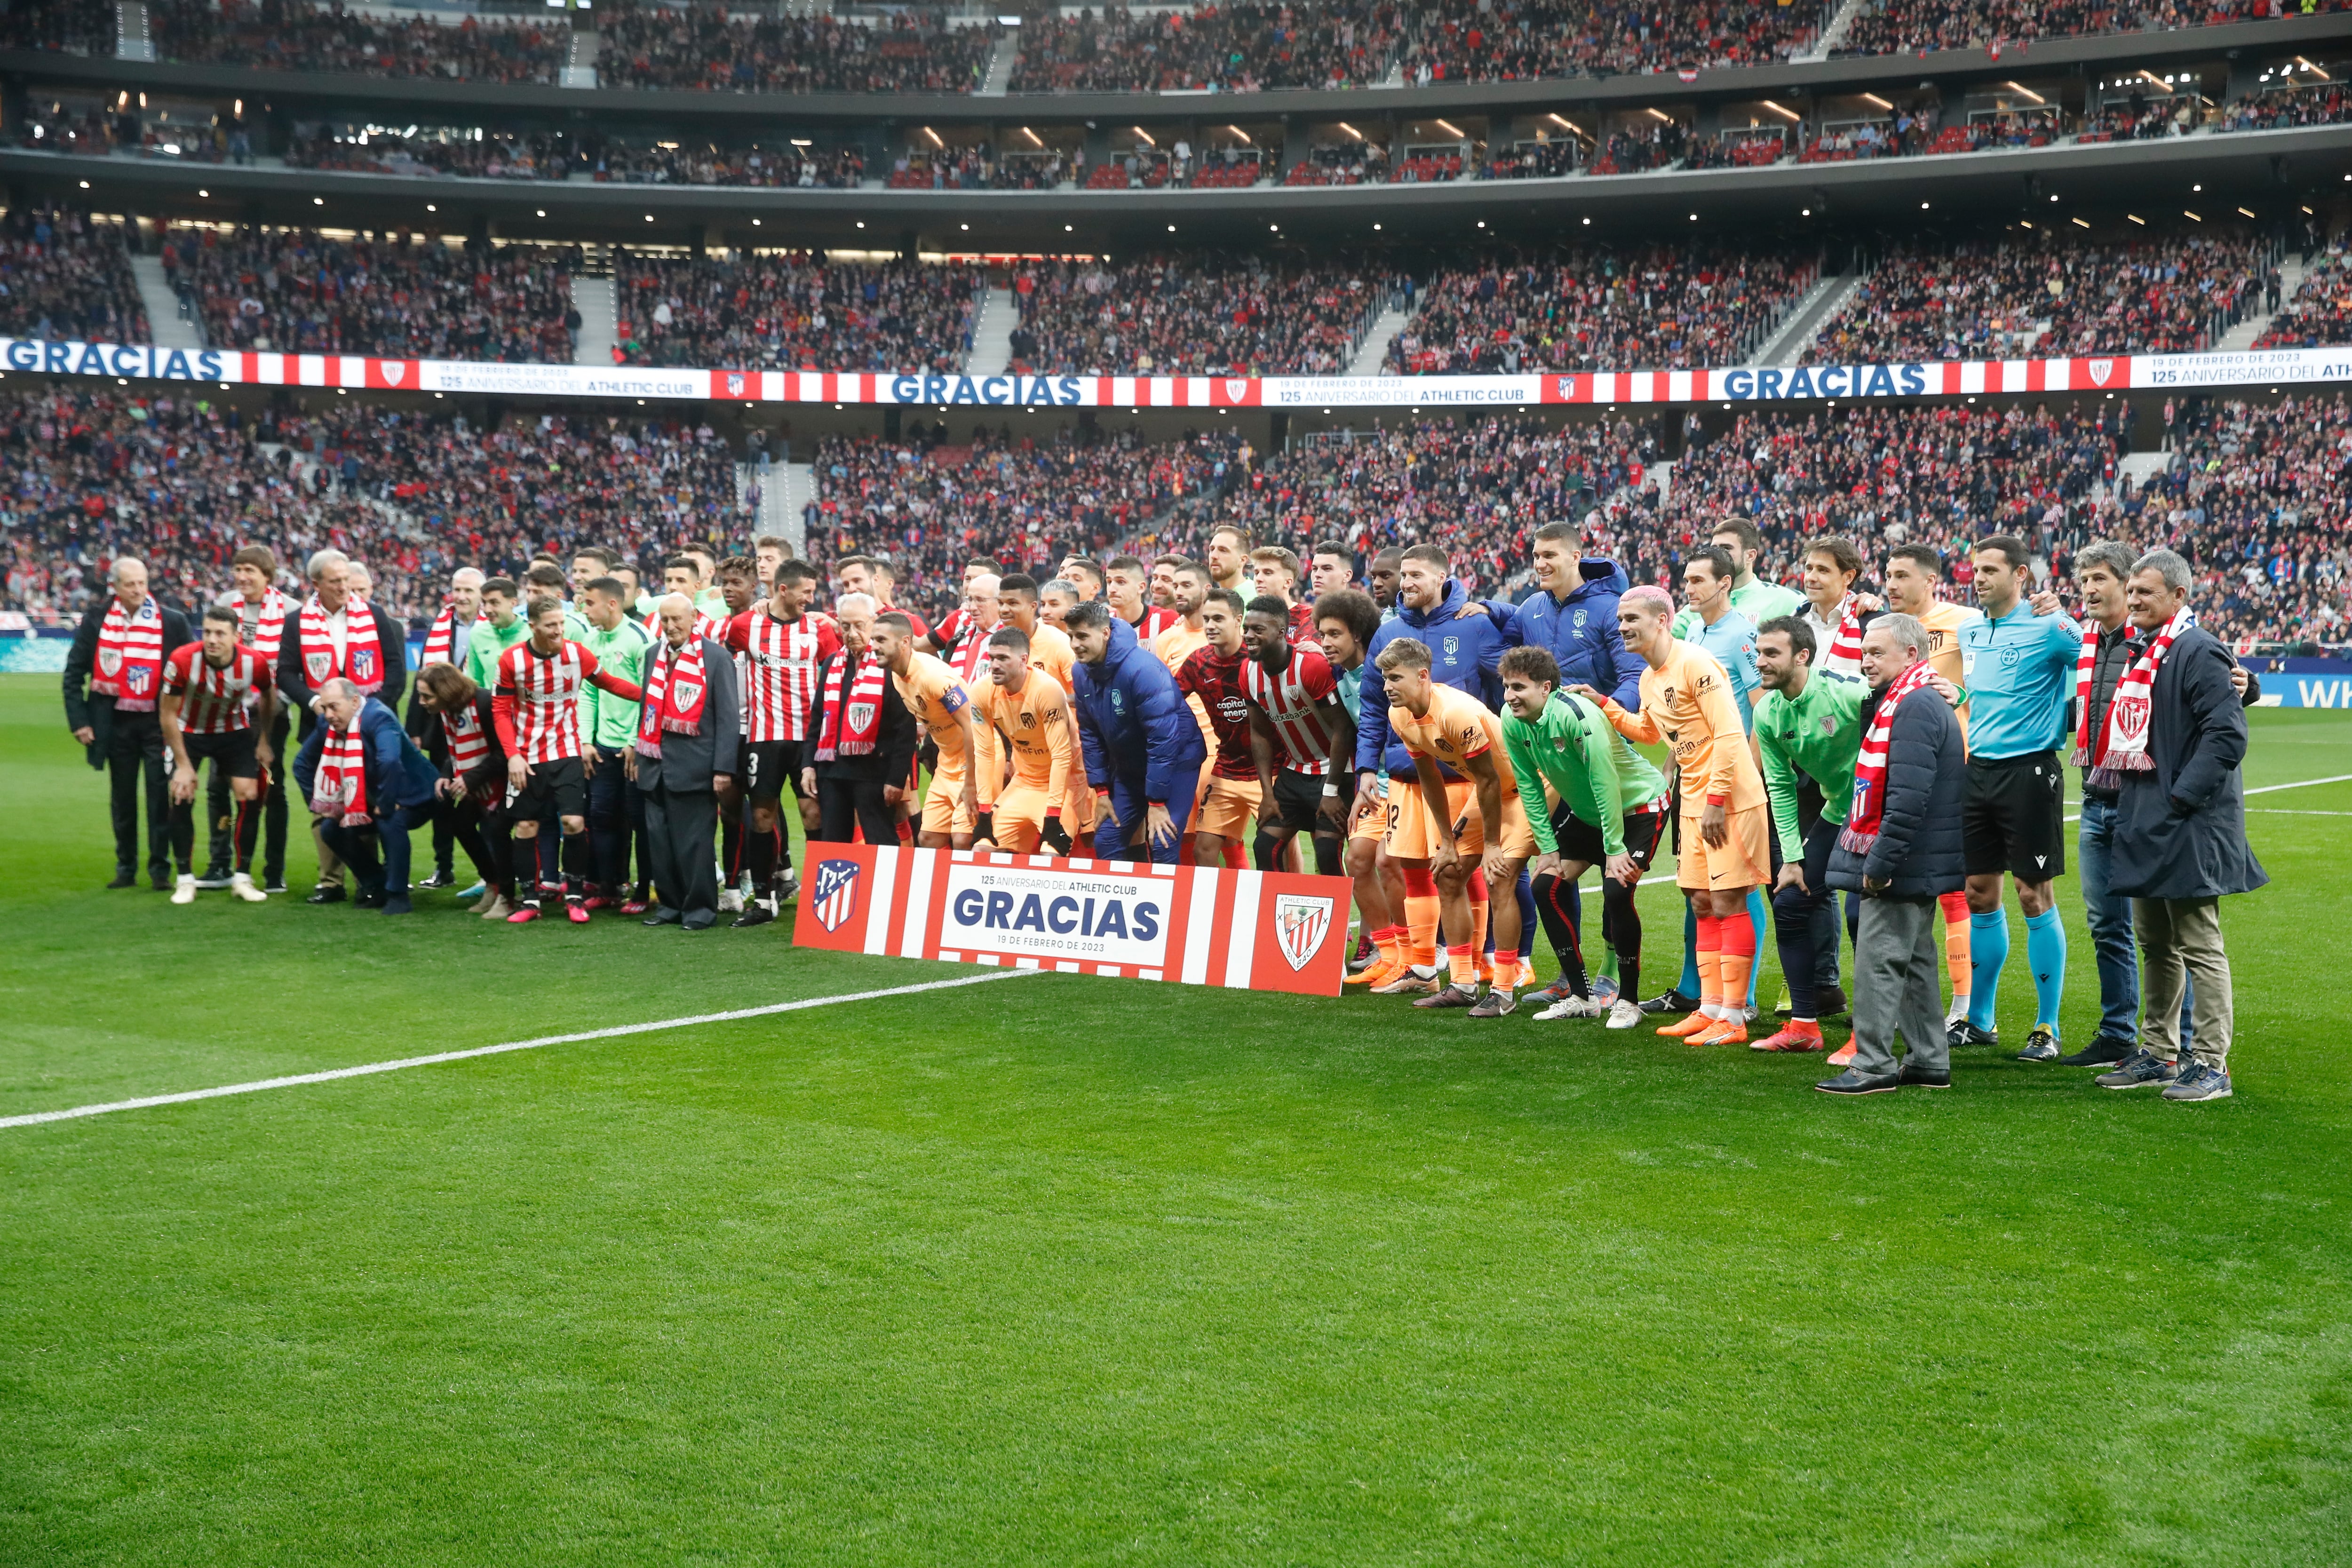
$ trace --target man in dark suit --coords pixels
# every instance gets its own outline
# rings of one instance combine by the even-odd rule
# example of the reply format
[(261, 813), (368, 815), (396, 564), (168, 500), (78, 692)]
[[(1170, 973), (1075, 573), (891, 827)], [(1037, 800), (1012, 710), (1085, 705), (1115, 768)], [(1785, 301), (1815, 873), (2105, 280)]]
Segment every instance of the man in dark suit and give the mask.
[(172, 889), (166, 754), (159, 711), (163, 660), (194, 638), (185, 615), (155, 600), (149, 593), (147, 572), (142, 561), (124, 555), (111, 563), (109, 595), (85, 612), (68, 654), (62, 680), (67, 722), (93, 769), (109, 772), (117, 863), (111, 888), (135, 887), (140, 858), (138, 816), (142, 775), (148, 819), (146, 864), (153, 889)]
[(719, 641), (692, 635), (697, 608), (687, 595), (673, 593), (657, 606), (663, 637), (647, 658), (637, 737), (625, 766), (643, 800), (658, 907), (645, 919), (646, 925), (680, 924), (687, 930), (705, 930), (715, 922), (718, 893), (712, 847), (717, 817), (716, 778), (736, 772), (740, 743), (736, 674), (731, 655)]
[[(2259, 889), (2269, 880), (2246, 840), (2240, 771), (2249, 730), (2231, 673), (2236, 662), (2215, 637), (2197, 626), (2187, 607), (2192, 579), (2188, 563), (2174, 552), (2158, 548), (2136, 561), (2126, 589), (2127, 614), (2144, 650), (2117, 685), (2105, 731), (2102, 772), (2116, 784), (2116, 823), (2107, 871), (2110, 893), (2129, 898), (2143, 954), (2144, 1003), (2138, 1049), (2095, 1082), (2116, 1089), (2161, 1084), (2165, 1100), (2195, 1101), (2231, 1097), (2227, 1061), (2234, 1016), (2231, 975), (2219, 919), (2218, 899)], [(2194, 973), (2193, 1038), (2189, 1061), (2180, 1061), (2179, 1016), (2184, 987)]]
[[(318, 690), (330, 679), (349, 679), (356, 689), (396, 711), (406, 683), (406, 627), (390, 614), (377, 610), (352, 592), (349, 558), (338, 550), (323, 549), (312, 553), (306, 565), (312, 595), (289, 620), (281, 637), (277, 679), (282, 702), (299, 717), (299, 739), (307, 742), (319, 721)], [(341, 864), (313, 822), (320, 868), (319, 885), (305, 902), (329, 903), (345, 899)]]
[[(1966, 773), (1964, 740), (1951, 707), (1928, 681), (1927, 633), (1917, 617), (1900, 613), (1879, 616), (1864, 633), (1860, 665), (1873, 693), (1863, 712), (1864, 735), (1853, 802), (1828, 865), (1828, 886), (1863, 895), (1856, 940), (1853, 1006), (1854, 1061), (1845, 1073), (1817, 1084), (1820, 1090), (1843, 1097), (1888, 1092), (1901, 1087), (1947, 1088), (1950, 1085), (1948, 1046), (1937, 975), (1943, 927), (1938, 900), (1966, 884), (1960, 809)], [(1899, 1068), (1892, 1046), (1899, 1031), (1909, 1049)]]

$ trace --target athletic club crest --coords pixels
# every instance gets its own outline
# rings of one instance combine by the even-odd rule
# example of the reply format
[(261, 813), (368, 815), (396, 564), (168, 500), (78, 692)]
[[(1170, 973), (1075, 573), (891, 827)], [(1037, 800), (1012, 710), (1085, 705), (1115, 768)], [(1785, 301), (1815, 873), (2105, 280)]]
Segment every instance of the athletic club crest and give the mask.
[(123, 662), (121, 649), (113, 647), (102, 647), (98, 651), (97, 659), (100, 671), (110, 680), (119, 674)]
[(845, 717), (847, 727), (852, 731), (861, 733), (870, 726), (875, 717), (876, 705), (869, 702), (851, 702), (847, 708)]
[(2116, 735), (2118, 741), (2136, 745), (2143, 740), (2147, 729), (2150, 705), (2147, 698), (2136, 695), (2116, 697), (2114, 706), (2114, 718)]
[(1319, 950), (1332, 924), (1333, 899), (1293, 894), (1280, 894), (1275, 900), (1275, 922), (1278, 947), (1294, 972), (1302, 970)]
[(325, 650), (306, 652), (303, 656), (304, 667), (313, 686), (323, 682), (332, 671), (332, 654)]
[(701, 684), (691, 680), (677, 680), (675, 684), (677, 707), (683, 711), (691, 711), (699, 701), (704, 689)]
[(827, 932), (837, 931), (854, 913), (861, 868), (855, 859), (826, 859), (817, 865), (812, 896), (813, 908), (821, 925)]

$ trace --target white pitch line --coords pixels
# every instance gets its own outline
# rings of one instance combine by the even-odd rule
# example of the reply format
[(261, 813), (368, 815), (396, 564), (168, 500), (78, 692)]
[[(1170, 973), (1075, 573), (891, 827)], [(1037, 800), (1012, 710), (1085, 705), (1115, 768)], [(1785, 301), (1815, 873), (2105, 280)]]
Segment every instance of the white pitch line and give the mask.
[[(2287, 790), (2336, 783), (2352, 782), (2352, 774), (2328, 776), (2257, 787), (2242, 791), (2245, 797)], [(2069, 815), (2063, 819), (2068, 822), (2080, 821), (2080, 813)], [(2307, 813), (2313, 815), (2333, 815), (2326, 813)]]
[(546, 1037), (278, 1078), (41, 1112), (0, 1117), (0, 1128), (24, 1126), (326, 1082), (547, 1047), (740, 1020), (818, 1007), (919, 994), (1018, 978), (1043, 971), (1015, 969), (895, 987), (780, 1003), (748, 1008)]

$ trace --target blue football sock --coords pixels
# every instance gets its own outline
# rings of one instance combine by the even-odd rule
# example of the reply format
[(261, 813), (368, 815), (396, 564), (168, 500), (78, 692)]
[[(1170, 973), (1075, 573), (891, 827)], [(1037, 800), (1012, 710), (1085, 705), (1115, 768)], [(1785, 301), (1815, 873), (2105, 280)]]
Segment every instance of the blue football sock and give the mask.
[(1750, 962), (1745, 1005), (1755, 1007), (1757, 979), (1762, 966), (1762, 956), (1768, 950), (1767, 942), (1770, 933), (1769, 912), (1761, 888), (1750, 888), (1748, 896), (1745, 913), (1754, 931), (1754, 956)]
[(2011, 943), (2004, 909), (1987, 912), (1971, 914), (1970, 927), (1971, 985), (1969, 1022), (1981, 1030), (1994, 1030), (1999, 984)]
[(1696, 957), (1696, 923), (1695, 911), (1685, 899), (1685, 914), (1683, 935), (1684, 967), (1676, 988), (1685, 997), (1696, 998), (1702, 995), (1701, 983)]
[(2026, 919), (2029, 965), (2033, 975), (2037, 996), (2036, 1026), (2056, 1028), (2063, 993), (2068, 939), (2058, 911), (2053, 908), (2040, 915)]

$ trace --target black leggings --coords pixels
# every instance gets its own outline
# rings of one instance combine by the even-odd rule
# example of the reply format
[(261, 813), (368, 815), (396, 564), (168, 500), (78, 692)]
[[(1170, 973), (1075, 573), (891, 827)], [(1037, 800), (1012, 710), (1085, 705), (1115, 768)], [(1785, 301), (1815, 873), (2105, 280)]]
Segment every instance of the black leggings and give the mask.
[[(1580, 938), (1580, 899), (1576, 884), (1564, 878), (1547, 874), (1534, 879), (1533, 890), (1538, 914), (1573, 994), (1580, 998), (1591, 996)], [(1633, 996), (1638, 988), (1639, 958), (1643, 930), (1633, 886), (1605, 877), (1602, 884), (1603, 941), (1618, 958), (1620, 994)]]

